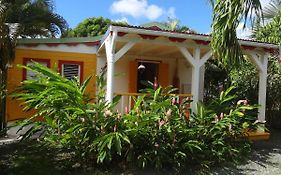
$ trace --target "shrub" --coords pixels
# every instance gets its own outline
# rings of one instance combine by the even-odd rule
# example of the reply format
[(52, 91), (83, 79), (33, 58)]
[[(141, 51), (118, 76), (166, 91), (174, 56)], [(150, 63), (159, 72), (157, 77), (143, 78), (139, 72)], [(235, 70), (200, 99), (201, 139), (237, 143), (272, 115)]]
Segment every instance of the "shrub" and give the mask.
[[(189, 116), (188, 108), (190, 101), (186, 99), (177, 104), (173, 95), (176, 89), (169, 87), (160, 87), (156, 89), (150, 88), (146, 89), (145, 95), (135, 99), (133, 109), (127, 114), (121, 114), (115, 111), (114, 107), (118, 101), (119, 97), (114, 98), (113, 103), (107, 103), (105, 99), (104, 82), (103, 76), (97, 78), (97, 96), (92, 100), (85, 93), (85, 89), (90, 79), (88, 79), (80, 85), (78, 80), (69, 80), (38, 64), (23, 67), (39, 74), (37, 79), (24, 81), (22, 86), (14, 97), (24, 101), (26, 110), (36, 109), (37, 113), (32, 117), (24, 121), (23, 125), (34, 123), (27, 136), (43, 128), (45, 132), (44, 139), (48, 144), (59, 146), (63, 149), (73, 151), (80, 160), (95, 160), (99, 165), (114, 164), (125, 166), (138, 166), (142, 168), (152, 167), (157, 169), (176, 168), (181, 168), (187, 165), (201, 165), (208, 166), (218, 162), (223, 162), (229, 160), (234, 160), (248, 147), (248, 143), (240, 139), (244, 128), (256, 128), (257, 126), (252, 124), (255, 119), (248, 111), (257, 107), (246, 104), (237, 104), (232, 101), (237, 97), (231, 94), (233, 87), (221, 93), (219, 98), (213, 99), (209, 105), (198, 104), (198, 112)], [(34, 120), (39, 116), (43, 117), (44, 121)]]

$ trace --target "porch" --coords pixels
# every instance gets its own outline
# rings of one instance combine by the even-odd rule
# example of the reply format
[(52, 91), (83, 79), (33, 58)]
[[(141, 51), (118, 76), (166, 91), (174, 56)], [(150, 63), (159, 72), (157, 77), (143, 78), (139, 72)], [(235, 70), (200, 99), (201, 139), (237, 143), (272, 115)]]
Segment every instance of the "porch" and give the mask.
[[(130, 109), (131, 100), (133, 96), (139, 96), (141, 73), (140, 67), (144, 66), (152, 77), (156, 78), (158, 84), (164, 87), (170, 85), (172, 85), (178, 89), (179, 96), (185, 96), (192, 99), (191, 108), (193, 112), (196, 112), (196, 102), (203, 100), (204, 80), (204, 65), (208, 59), (212, 59), (212, 54), (210, 46), (210, 36), (206, 35), (185, 33), (180, 33), (161, 30), (155, 26), (149, 28), (145, 28), (130, 26), (126, 27), (116, 26), (111, 26), (101, 43), (101, 47), (98, 51), (98, 58), (97, 73), (102, 67), (107, 66), (106, 99), (111, 102), (115, 94), (123, 95), (121, 103), (118, 107), (120, 111), (124, 111), (126, 107)], [(272, 51), (278, 49), (277, 45), (262, 43), (251, 41), (239, 40), (244, 54), (248, 56), (257, 68), (259, 76), (259, 104), (262, 106), (259, 108), (258, 121), (265, 121), (266, 87), (267, 65), (268, 57)], [(157, 64), (154, 71), (148, 67), (152, 64)]]

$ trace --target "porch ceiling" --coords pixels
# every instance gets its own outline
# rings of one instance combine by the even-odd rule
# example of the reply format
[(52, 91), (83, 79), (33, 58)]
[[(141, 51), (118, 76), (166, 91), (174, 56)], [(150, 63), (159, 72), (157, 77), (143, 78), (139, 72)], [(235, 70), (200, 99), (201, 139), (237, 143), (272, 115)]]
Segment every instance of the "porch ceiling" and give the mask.
[[(138, 42), (130, 49), (125, 53), (125, 56), (133, 56), (146, 57), (165, 58), (180, 58), (185, 59), (184, 57), (177, 47), (175, 46), (157, 44), (146, 42)], [(128, 42), (118, 41), (117, 41), (116, 44), (116, 52), (117, 52)], [(208, 48), (201, 48), (201, 56), (202, 56), (208, 52)], [(104, 47), (100, 49), (99, 54), (101, 55), (105, 55), (105, 47)], [(188, 48), (189, 52), (193, 54), (194, 50), (192, 48)], [(162, 42), (166, 42), (168, 41), (164, 41)]]

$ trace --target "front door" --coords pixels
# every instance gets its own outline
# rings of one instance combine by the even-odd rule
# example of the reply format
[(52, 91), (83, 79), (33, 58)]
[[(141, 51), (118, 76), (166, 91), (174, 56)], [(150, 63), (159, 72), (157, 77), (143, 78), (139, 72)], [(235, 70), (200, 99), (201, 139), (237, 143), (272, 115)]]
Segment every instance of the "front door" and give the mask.
[[(147, 87), (140, 82), (145, 81), (151, 81), (153, 84), (155, 76), (159, 82), (157, 83), (163, 87), (165, 87), (171, 84), (169, 80), (169, 64), (164, 63), (150, 62), (141, 62), (134, 60), (135, 61), (130, 61), (128, 67), (128, 92), (130, 93), (134, 93), (139, 92), (139, 90), (144, 88)], [(145, 68), (142, 73), (140, 69), (138, 69), (141, 64), (142, 63)]]
[(137, 84), (137, 92), (140, 92), (140, 90), (147, 88), (147, 83), (148, 81), (152, 83), (155, 83), (153, 82), (158, 81), (159, 65), (159, 63), (151, 62), (138, 62), (138, 67)]

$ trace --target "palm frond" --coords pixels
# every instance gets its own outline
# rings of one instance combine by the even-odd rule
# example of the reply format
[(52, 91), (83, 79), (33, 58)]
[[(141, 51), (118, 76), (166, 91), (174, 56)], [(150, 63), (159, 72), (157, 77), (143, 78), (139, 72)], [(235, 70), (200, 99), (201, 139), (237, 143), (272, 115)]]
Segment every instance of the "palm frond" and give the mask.
[(280, 0), (276, 0), (271, 2), (266, 6), (264, 7), (263, 12), (265, 20), (269, 20), (278, 15), (281, 11), (281, 2)]
[(236, 67), (240, 65), (243, 61), (242, 51), (241, 51), (236, 32), (236, 30), (240, 22), (244, 20), (244, 24), (249, 20), (247, 19), (253, 20), (253, 18), (261, 18), (261, 5), (259, 0), (216, 0), (215, 2), (213, 19), (212, 28), (212, 40), (211, 42), (215, 57), (227, 68)]

